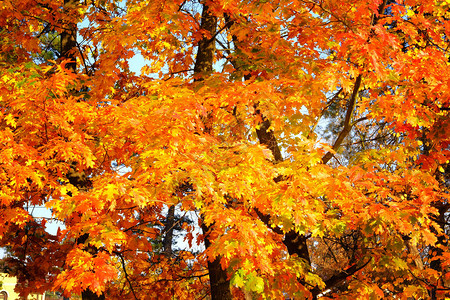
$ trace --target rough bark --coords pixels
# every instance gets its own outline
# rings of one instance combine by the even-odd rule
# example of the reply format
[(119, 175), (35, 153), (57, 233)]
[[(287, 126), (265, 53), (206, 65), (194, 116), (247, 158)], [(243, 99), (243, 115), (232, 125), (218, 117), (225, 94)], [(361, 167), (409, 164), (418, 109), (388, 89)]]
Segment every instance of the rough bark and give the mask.
[[(70, 62), (66, 64), (66, 68), (74, 73), (76, 72), (76, 57), (75, 52), (76, 46), (77, 24), (70, 22), (63, 22), (63, 27), (64, 29), (61, 33), (61, 47), (60, 60), (69, 60)], [(79, 2), (79, 0), (64, 0), (64, 8), (67, 9), (76, 6)]]
[(169, 207), (166, 219), (164, 230), (163, 249), (164, 253), (167, 257), (171, 257), (173, 253), (172, 248), (175, 220), (175, 206), (173, 205)]
[(211, 75), (213, 68), (213, 61), (215, 50), (215, 39), (213, 38), (216, 30), (217, 24), (217, 17), (211, 14), (207, 5), (203, 5), (202, 17), (201, 22), (201, 30), (204, 30), (207, 34), (199, 41), (198, 45), (197, 54), (194, 67), (194, 78), (196, 81), (200, 81)]
[[(266, 117), (262, 116), (263, 122), (259, 124), (259, 129), (256, 129), (256, 131), (260, 144), (264, 145), (269, 149), (270, 149), (274, 157), (275, 161), (276, 162), (280, 162), (283, 160), (282, 157), (281, 152), (277, 143), (276, 139), (272, 130), (269, 130), (270, 126), (270, 122)], [(258, 114), (262, 114), (258, 111), (257, 112)]]
[[(211, 298), (213, 300), (231, 300), (232, 296), (230, 288), (230, 283), (228, 279), (226, 271), (222, 269), (220, 262), (220, 257), (218, 257), (212, 261), (208, 261), (208, 268), (210, 280)], [(208, 236), (213, 226), (202, 225), (202, 230), (204, 235), (205, 243), (205, 247), (207, 248), (211, 246), (211, 242)]]

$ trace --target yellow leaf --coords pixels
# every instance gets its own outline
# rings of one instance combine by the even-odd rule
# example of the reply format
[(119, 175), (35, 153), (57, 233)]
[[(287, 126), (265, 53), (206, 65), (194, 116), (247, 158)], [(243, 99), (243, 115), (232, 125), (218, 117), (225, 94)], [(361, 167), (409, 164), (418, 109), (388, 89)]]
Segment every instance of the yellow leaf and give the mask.
[(106, 187), (106, 196), (107, 200), (113, 200), (117, 194), (118, 196), (119, 194), (119, 192), (117, 186), (112, 184), (108, 184)]

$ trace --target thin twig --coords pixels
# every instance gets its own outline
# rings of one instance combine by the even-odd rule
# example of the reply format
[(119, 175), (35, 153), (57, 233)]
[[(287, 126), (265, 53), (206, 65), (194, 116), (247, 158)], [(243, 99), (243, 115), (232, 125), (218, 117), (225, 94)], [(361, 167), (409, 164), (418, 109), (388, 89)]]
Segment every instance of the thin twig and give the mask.
[(117, 252), (115, 253), (120, 257), (122, 264), (122, 268), (124, 272), (125, 277), (130, 287), (132, 293), (134, 297), (134, 299), (138, 300), (138, 299), (136, 295), (132, 284), (129, 278), (128, 274), (126, 270), (125, 261), (121, 253)]

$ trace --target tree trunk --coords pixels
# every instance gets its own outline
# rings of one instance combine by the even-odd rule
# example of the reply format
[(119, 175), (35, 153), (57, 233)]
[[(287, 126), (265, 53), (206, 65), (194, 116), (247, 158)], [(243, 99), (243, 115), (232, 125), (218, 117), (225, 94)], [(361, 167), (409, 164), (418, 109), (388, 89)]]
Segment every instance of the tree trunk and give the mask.
[(215, 40), (213, 37), (215, 33), (217, 25), (217, 18), (210, 13), (208, 6), (203, 5), (202, 17), (201, 22), (201, 29), (207, 31), (209, 34), (209, 36), (205, 36), (199, 41), (196, 59), (194, 67), (194, 80), (200, 81), (209, 76), (210, 76), (213, 70), (213, 61), (215, 50)]
[[(261, 112), (255, 103), (256, 114), (260, 115), (262, 121), (256, 131), (259, 142), (267, 147), (271, 151), (276, 163), (281, 162), (283, 158), (275, 136), (273, 130), (269, 129), (271, 125), (270, 120), (265, 116)], [(290, 231), (284, 235), (283, 243), (284, 243), (290, 255), (297, 254), (299, 258), (303, 258), (310, 266), (310, 260), (306, 237), (297, 233), (294, 231)], [(258, 216), (266, 225), (270, 226), (270, 215), (264, 215), (256, 209)], [(229, 15), (225, 14), (225, 21), (230, 29), (234, 22)], [(240, 41), (233, 34), (232, 38), (236, 51), (239, 47)], [(232, 61), (233, 66), (237, 70), (241, 69), (241, 67), (236, 61)], [(249, 75), (244, 76), (244, 80), (250, 79)]]
[[(275, 163), (283, 161), (282, 155), (280, 150), (275, 136), (273, 130), (269, 130), (271, 123), (265, 116), (261, 116), (263, 121), (260, 126), (256, 131), (260, 144), (265, 145), (269, 149), (270, 149), (275, 159)], [(290, 231), (284, 235), (283, 243), (284, 243), (290, 255), (296, 254), (303, 259), (310, 265), (310, 260), (306, 237), (294, 231)], [(269, 220), (271, 216), (267, 216), (266, 219)], [(255, 113), (260, 114), (259, 109)]]
[[(208, 261), (208, 268), (210, 280), (211, 298), (213, 300), (231, 300), (232, 298), (230, 287), (230, 283), (227, 276), (227, 272), (222, 269), (220, 262), (220, 257), (218, 257), (212, 261)], [(208, 238), (211, 228), (203, 224), (202, 229), (205, 238), (205, 247), (207, 248), (211, 246), (210, 238)]]
[[(64, 30), (61, 34), (61, 53), (60, 60), (69, 60), (69, 62), (65, 65), (66, 69), (76, 74), (76, 54), (75, 56), (76, 46), (77, 24), (72, 22), (66, 22), (62, 21)], [(72, 184), (81, 190), (86, 190), (90, 187), (90, 182), (86, 175), (83, 171), (79, 171), (75, 162), (73, 162), (66, 176), (71, 184)], [(90, 290), (88, 289), (82, 292), (82, 300), (104, 300), (105, 298), (104, 294), (98, 295)], [(79, 3), (79, 0), (64, 0), (64, 9), (73, 8)], [(77, 243), (82, 244), (87, 240), (88, 236), (89, 235), (85, 234), (77, 239)]]
[[(430, 253), (433, 253), (433, 259), (430, 263), (430, 267), (438, 272), (443, 273), (442, 262), (441, 258), (444, 251), (443, 249), (448, 248), (448, 242), (446, 238), (445, 232), (445, 228), (446, 220), (445, 215), (448, 210), (448, 205), (440, 203), (435, 205), (438, 209), (439, 213), (435, 219), (445, 234), (438, 234), (436, 230), (433, 230), (437, 237), (436, 245), (430, 247)], [(429, 292), (430, 296), (430, 299), (434, 300), (438, 299), (438, 294), (437, 296), (439, 282), (436, 286), (432, 286)]]
[(104, 294), (102, 294), (99, 296), (88, 289), (82, 292), (82, 299), (85, 300), (105, 300), (105, 298)]
[[(439, 226), (443, 233), (444, 234), (438, 234), (437, 230), (431, 227), (431, 231), (437, 236), (437, 240), (434, 246), (430, 246), (429, 255), (430, 264), (430, 268), (443, 273), (442, 262), (441, 258), (444, 251), (442, 250), (447, 248), (449, 244), (447, 238), (446, 229), (445, 227), (447, 223), (446, 218), (446, 214), (448, 213), (450, 206), (448, 203), (437, 202), (433, 204), (439, 213), (437, 216), (430, 216)], [(420, 138), (423, 144), (422, 155), (429, 156), (434, 149), (432, 147), (432, 142), (427, 139), (426, 134), (428, 129), (424, 129)], [(434, 285), (430, 285), (428, 292), (431, 300), (435, 300), (440, 299), (438, 293), (439, 282)], [(445, 173), (443, 174), (436, 170), (435, 177), (443, 189), (449, 188), (446, 185)], [(443, 280), (443, 276), (438, 280), (440, 281)], [(448, 168), (447, 166), (444, 170)]]
[[(262, 121), (256, 131), (259, 142), (267, 147), (271, 151), (276, 163), (283, 161), (282, 155), (275, 136), (273, 130), (269, 129), (271, 125), (270, 120), (260, 112), (257, 102), (255, 105), (255, 113), (261, 117)], [(307, 243), (307, 239), (305, 235), (301, 235), (293, 230), (284, 234), (283, 242), (287, 249), (289, 254), (291, 255), (295, 254), (306, 261), (310, 265), (311, 263)], [(260, 219), (270, 228), (270, 222), (271, 216), (263, 214), (257, 209), (255, 211)], [(225, 14), (225, 20), (230, 29), (234, 22), (229, 15)], [(232, 38), (236, 51), (239, 47), (240, 41), (233, 34)], [(241, 66), (235, 61), (231, 62), (236, 70), (240, 70)], [(249, 80), (251, 76), (245, 75), (243, 80)], [(279, 181), (281, 178), (275, 178), (274, 181)], [(279, 234), (283, 233), (281, 230)]]
[(171, 257), (173, 253), (172, 246), (174, 230), (175, 220), (175, 205), (173, 205), (169, 207), (166, 219), (164, 230), (163, 249), (164, 253), (167, 257)]
[[(213, 71), (213, 61), (215, 50), (215, 39), (213, 38), (216, 31), (217, 23), (217, 18), (211, 14), (208, 6), (204, 4), (203, 7), (201, 23), (201, 29), (207, 31), (209, 36), (205, 36), (199, 41), (196, 59), (194, 69), (194, 81), (198, 82), (203, 81), (206, 77), (210, 76)], [(208, 268), (210, 280), (211, 298), (213, 300), (231, 300), (232, 298), (230, 286), (226, 270), (223, 270), (220, 263), (220, 257), (216, 257), (212, 262), (208, 261)], [(210, 231), (214, 229), (213, 226), (207, 226), (203, 224), (202, 227), (205, 239), (205, 246), (206, 248), (210, 247), (211, 243), (209, 236)], [(205, 125), (205, 133), (211, 131)]]
[[(60, 60), (70, 60), (70, 62), (66, 64), (66, 68), (74, 73), (76, 72), (76, 59), (75, 52), (76, 46), (77, 24), (71, 22), (67, 23), (62, 21), (64, 29), (61, 34), (61, 45)], [(79, 2), (79, 0), (64, 0), (64, 5), (65, 9), (68, 7), (75, 7)]]

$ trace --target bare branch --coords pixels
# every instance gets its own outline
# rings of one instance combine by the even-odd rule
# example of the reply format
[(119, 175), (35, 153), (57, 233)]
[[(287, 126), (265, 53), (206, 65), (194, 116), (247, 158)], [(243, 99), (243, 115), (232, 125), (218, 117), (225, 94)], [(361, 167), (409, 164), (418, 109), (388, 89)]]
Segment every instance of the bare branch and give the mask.
[[(351, 118), (355, 105), (358, 92), (361, 84), (362, 77), (360, 73), (356, 79), (354, 87), (348, 106), (344, 122), (344, 126), (341, 132), (336, 140), (333, 145), (333, 151), (337, 151), (340, 146), (345, 138), (350, 132), (353, 126), (351, 123)], [(325, 164), (335, 155), (331, 152), (327, 152), (322, 159), (322, 163)]]

